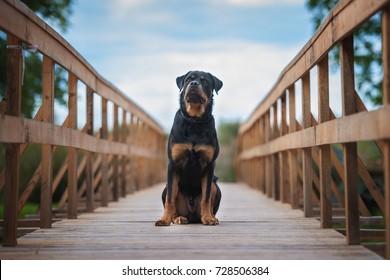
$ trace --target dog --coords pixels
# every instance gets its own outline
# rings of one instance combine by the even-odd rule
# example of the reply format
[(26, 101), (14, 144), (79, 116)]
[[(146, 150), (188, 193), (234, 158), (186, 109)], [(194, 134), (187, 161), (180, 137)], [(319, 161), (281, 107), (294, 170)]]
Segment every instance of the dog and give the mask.
[(159, 226), (168, 226), (172, 223), (177, 224), (200, 223), (207, 225), (218, 225), (219, 221), (215, 216), (219, 208), (221, 197), (221, 192), (217, 182), (218, 178), (214, 175), (215, 163), (219, 153), (219, 147), (214, 118), (212, 114), (213, 104), (213, 92), (217, 92), (222, 88), (223, 84), (221, 80), (209, 73), (200, 71), (191, 71), (184, 75), (177, 77), (176, 83), (180, 91), (180, 108), (176, 113), (171, 131), (168, 140), (168, 157), (167, 184), (162, 194), (162, 199), (164, 210), (162, 217), (154, 225)]

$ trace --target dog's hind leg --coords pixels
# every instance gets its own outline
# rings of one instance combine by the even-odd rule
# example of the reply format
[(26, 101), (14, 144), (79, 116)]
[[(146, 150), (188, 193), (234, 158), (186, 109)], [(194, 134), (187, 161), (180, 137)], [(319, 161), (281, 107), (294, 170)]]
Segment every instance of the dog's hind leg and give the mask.
[(219, 223), (218, 219), (215, 216), (214, 209), (214, 205), (216, 201), (218, 205), (218, 207), (215, 209), (218, 210), (219, 204), (219, 201), (217, 201), (217, 194), (219, 189), (213, 180), (213, 173), (209, 174), (206, 174), (202, 181), (202, 189), (201, 212), (201, 220), (204, 225), (218, 225)]
[[(213, 215), (215, 216), (218, 211), (221, 199), (222, 196), (221, 191), (219, 187), (216, 182), (217, 181), (213, 181), (212, 191), (212, 197), (211, 197), (213, 209)], [(214, 189), (216, 190), (213, 191), (213, 189)]]

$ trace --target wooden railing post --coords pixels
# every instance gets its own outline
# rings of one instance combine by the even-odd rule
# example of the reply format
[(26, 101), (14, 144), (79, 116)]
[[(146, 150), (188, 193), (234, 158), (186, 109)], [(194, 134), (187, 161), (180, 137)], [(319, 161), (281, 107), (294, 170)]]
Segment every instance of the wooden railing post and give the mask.
[[(3, 246), (15, 246), (17, 243), (17, 226), (18, 206), (20, 163), (19, 153), (20, 149), (20, 144), (13, 144), (5, 144), (5, 174), (4, 197), (4, 218), (3, 241)], [(8, 49), (7, 56), (7, 87), (6, 92), (8, 99), (6, 109), (7, 115), (19, 117), (21, 113), (22, 83), (22, 55), (20, 49)], [(21, 41), (16, 37), (11, 34), (7, 34), (7, 45), (20, 45)]]
[[(383, 66), (383, 106), (390, 106), (390, 40), (390, 5), (388, 5), (383, 9), (382, 20), (382, 56)], [(383, 157), (384, 161), (384, 184), (385, 206), (385, 211), (384, 216), (386, 228), (386, 255), (387, 259), (390, 259), (390, 141), (388, 138), (384, 143)]]
[[(68, 147), (68, 219), (76, 219), (77, 217), (78, 198), (77, 195), (77, 156), (76, 149), (72, 147)], [(68, 115), (68, 128), (72, 129), (77, 130), (77, 77), (69, 71), (68, 78)]]
[[(260, 160), (260, 168), (259, 172), (260, 180), (260, 189), (265, 195), (266, 191), (266, 182), (265, 178), (266, 174), (266, 163), (265, 165), (266, 160), (265, 157), (261, 157)], [(263, 116), (261, 117), (260, 118), (260, 132), (259, 130), (260, 138), (260, 144), (264, 144), (265, 142), (265, 117)]]
[[(290, 201), (292, 209), (298, 209), (299, 205), (297, 170), (297, 154), (296, 150), (289, 150), (289, 154), (290, 180)], [(295, 94), (295, 84), (293, 84), (288, 88), (289, 100), (289, 133), (293, 133), (293, 132), (297, 131), (296, 121)]]
[[(266, 157), (266, 193), (268, 197), (272, 197), (273, 175), (272, 177), (272, 157), (271, 155)], [(271, 127), (270, 120), (271, 112), (269, 109), (265, 114), (265, 130), (266, 134), (265, 141), (267, 143), (271, 141)]]
[[(279, 159), (280, 164), (280, 194), (281, 202), (286, 204), (289, 200), (288, 193), (289, 195), (289, 187), (288, 164), (288, 153), (286, 152), (282, 152), (281, 151)], [(286, 93), (285, 91), (281, 98), (281, 126), (280, 135), (282, 136), (286, 134), (287, 134), (287, 110)]]
[[(108, 206), (108, 185), (109, 181), (108, 174), (109, 170), (108, 165), (108, 155), (105, 153), (102, 154), (101, 169), (102, 176), (101, 183), (101, 205), (105, 207)], [(107, 141), (108, 137), (108, 133), (107, 114), (107, 105), (108, 101), (106, 98), (102, 98), (102, 117), (101, 138)]]
[[(112, 178), (113, 182), (113, 200), (115, 201), (119, 201), (119, 177), (118, 179), (119, 171), (119, 162), (118, 155), (114, 155), (113, 158), (112, 162), (113, 168), (113, 174)], [(114, 116), (113, 137), (113, 141), (118, 143), (119, 139), (119, 133), (118, 112), (118, 105), (114, 103)]]
[[(312, 166), (311, 147), (308, 148), (303, 148), (303, 159), (302, 163), (303, 175), (304, 204), (304, 217), (313, 217), (312, 194), (313, 194), (312, 187)], [(302, 78), (302, 128), (305, 129), (311, 127), (311, 121), (310, 98), (310, 72), (307, 72)]]
[[(279, 200), (280, 199), (280, 195), (279, 168), (279, 155), (280, 154), (276, 153), (272, 156), (272, 172), (273, 180), (272, 191), (272, 195), (275, 200)], [(272, 136), (272, 140), (273, 140), (279, 137), (278, 120), (277, 122), (278, 114), (278, 110), (277, 101), (273, 106), (273, 115)]]
[[(343, 144), (344, 164), (344, 179), (345, 193), (346, 215), (346, 224), (347, 240), (348, 244), (360, 244), (359, 212), (358, 174), (357, 157), (357, 146), (356, 142)], [(340, 51), (341, 76), (342, 88), (342, 99), (343, 117), (355, 113), (355, 99), (354, 76), (354, 60), (353, 35), (350, 35), (341, 42)]]
[[(331, 175), (330, 145), (323, 145), (318, 148), (320, 149), (319, 154), (320, 188), (320, 219), (322, 228), (330, 228), (332, 225), (332, 206)], [(320, 124), (330, 120), (329, 95), (329, 77), (328, 54), (318, 63), (318, 123)]]
[[(94, 193), (93, 180), (94, 176), (93, 165), (93, 153), (87, 150), (86, 155), (86, 208), (87, 212), (94, 212)], [(86, 119), (87, 135), (93, 136), (94, 127), (93, 116), (94, 115), (93, 96), (94, 94), (92, 89), (87, 86), (86, 93), (87, 97), (86, 100)]]
[[(52, 210), (52, 194), (53, 172), (53, 149), (52, 145), (44, 144), (42, 146), (42, 164), (41, 187), (41, 199), (40, 212), (41, 228), (51, 228)], [(42, 90), (43, 94), (42, 99), (42, 107), (43, 111), (42, 118), (43, 122), (53, 123), (54, 119), (54, 63), (52, 59), (45, 55), (43, 57), (43, 75), (42, 79), (43, 81)]]
[[(121, 195), (122, 197), (126, 197), (127, 191), (127, 179), (126, 181), (127, 173), (127, 165), (128, 159), (127, 155), (125, 156), (122, 155), (121, 160)], [(127, 141), (127, 113), (124, 109), (122, 112), (122, 132), (121, 130), (122, 138), (122, 143), (126, 143)]]

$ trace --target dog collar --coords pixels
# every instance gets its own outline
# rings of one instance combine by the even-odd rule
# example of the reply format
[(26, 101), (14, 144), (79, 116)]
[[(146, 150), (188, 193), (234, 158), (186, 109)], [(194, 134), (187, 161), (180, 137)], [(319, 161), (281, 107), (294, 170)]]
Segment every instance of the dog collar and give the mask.
[(210, 121), (212, 117), (212, 115), (211, 115), (207, 118), (206, 119), (200, 118), (196, 118), (190, 117), (185, 115), (181, 109), (180, 112), (183, 118), (187, 121), (191, 123), (201, 124), (202, 123), (206, 123)]

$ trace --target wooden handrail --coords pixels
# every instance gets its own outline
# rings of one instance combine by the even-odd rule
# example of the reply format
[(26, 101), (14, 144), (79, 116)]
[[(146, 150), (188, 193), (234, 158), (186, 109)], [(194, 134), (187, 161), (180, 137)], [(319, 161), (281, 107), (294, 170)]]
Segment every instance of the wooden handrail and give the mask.
[[(384, 212), (384, 223), (386, 227), (386, 257), (390, 258), (390, 130), (388, 123), (390, 118), (390, 57), (390, 0), (342, 0), (332, 10), (310, 40), (282, 72), (274, 86), (249, 117), (240, 127), (237, 143), (236, 164), (238, 179), (262, 191), (267, 195), (291, 204), (292, 208), (303, 207), (305, 217), (314, 216), (313, 208), (319, 204), (321, 227), (328, 228), (332, 226), (332, 196), (336, 195), (337, 199), (344, 197), (345, 201), (338, 206), (345, 207), (346, 223), (346, 237), (348, 244), (360, 244), (360, 236), (359, 213), (366, 215), (370, 213), (358, 190), (358, 178), (361, 177), (373, 199)], [(382, 13), (382, 41), (384, 86), (383, 91), (383, 106), (373, 111), (366, 111), (354, 88), (354, 61), (353, 32), (376, 13)], [(340, 45), (341, 84), (343, 116), (336, 119), (329, 107), (329, 75), (328, 54), (336, 45)], [(378, 144), (383, 155), (384, 194), (377, 186), (357, 153), (357, 143), (361, 141), (373, 141)], [(316, 67), (318, 71), (318, 122), (312, 120), (312, 112), (310, 106), (310, 70)], [(298, 81), (302, 81), (302, 128), (297, 124), (295, 86)], [(341, 195), (335, 187), (331, 172), (331, 166), (335, 166), (343, 182), (344, 195)], [(320, 202), (313, 200), (313, 183), (318, 187)], [(333, 149), (342, 144), (342, 159), (339, 159)], [(290, 111), (287, 117), (287, 107)]]
[[(67, 169), (67, 188), (62, 192), (61, 207), (66, 208), (67, 217), (73, 219), (78, 217), (80, 207), (93, 212), (98, 198), (102, 206), (107, 206), (110, 201), (115, 201), (129, 192), (146, 187), (163, 180), (166, 161), (165, 150), (166, 139), (162, 127), (149, 115), (117, 88), (100, 75), (70, 44), (21, 2), (17, 0), (0, 0), (0, 29), (6, 33), (8, 45), (35, 44), (43, 57), (42, 66), (42, 104), (35, 119), (21, 118), (22, 60), (19, 49), (7, 49), (7, 88), (4, 98), (0, 102), (0, 143), (4, 143), (6, 148), (5, 170), (0, 170), (0, 190), (4, 190), (3, 246), (13, 246), (17, 244), (17, 227), (18, 213), (26, 202), (37, 182), (41, 182), (40, 226), (44, 228), (50, 227), (53, 219), (52, 202), (53, 194)], [(54, 124), (54, 65), (59, 65), (68, 72), (68, 115), (63, 126)], [(28, 189), (19, 197), (20, 177), (24, 175), (19, 172), (20, 161), (27, 146), (34, 143), (42, 146), (42, 160), (28, 184)], [(59, 177), (54, 174), (53, 164), (56, 146), (66, 147), (68, 155), (59, 171)], [(108, 125), (107, 106), (109, 102), (113, 104), (113, 131), (109, 131)], [(77, 117), (81, 112), (86, 114), (86, 126), (82, 131), (77, 129)], [(77, 108), (77, 95), (86, 94), (86, 108)], [(102, 127), (98, 136), (94, 135), (94, 124), (97, 117), (101, 118)], [(102, 108), (94, 108), (93, 95), (101, 96)], [(78, 81), (86, 85), (86, 93), (78, 93)], [(84, 153), (82, 162), (77, 160), (79, 153)], [(86, 201), (84, 207), (78, 202), (82, 199)], [(54, 190), (52, 178), (56, 179)], [(118, 117), (121, 109), (123, 118)]]

